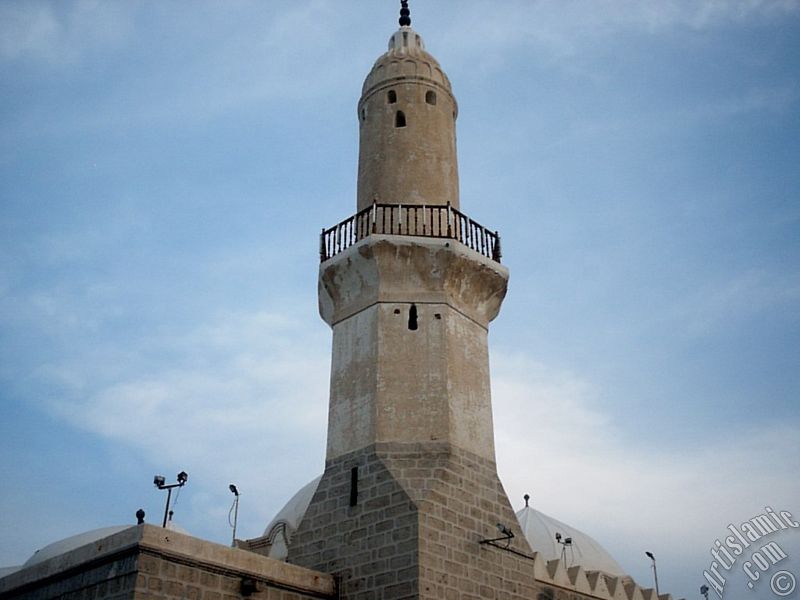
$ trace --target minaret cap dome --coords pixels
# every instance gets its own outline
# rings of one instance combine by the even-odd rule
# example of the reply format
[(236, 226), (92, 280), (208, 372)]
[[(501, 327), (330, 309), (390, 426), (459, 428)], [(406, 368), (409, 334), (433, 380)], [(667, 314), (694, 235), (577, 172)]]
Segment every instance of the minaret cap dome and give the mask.
[(388, 51), (377, 59), (372, 69), (366, 78), (362, 90), (362, 97), (366, 96), (373, 89), (388, 81), (411, 78), (416, 79), (427, 80), (444, 88), (447, 92), (452, 93), (451, 83), (434, 57), (425, 50), (424, 43), (420, 35), (409, 26), (402, 26), (389, 38)]

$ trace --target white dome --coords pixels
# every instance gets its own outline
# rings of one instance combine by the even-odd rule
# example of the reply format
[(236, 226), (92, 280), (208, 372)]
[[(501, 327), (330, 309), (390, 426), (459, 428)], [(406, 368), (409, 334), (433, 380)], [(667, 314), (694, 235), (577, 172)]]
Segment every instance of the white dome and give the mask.
[(14, 566), (0, 567), (0, 579), (17, 571), (23, 567), (19, 565), (18, 566)]
[[(560, 559), (565, 548), (566, 567), (580, 566), (586, 571), (598, 570), (613, 576), (624, 577), (625, 573), (621, 567), (615, 560), (598, 542), (588, 535), (564, 523), (530, 507), (526, 506), (516, 514), (523, 533), (534, 551), (538, 552), (545, 561)], [(556, 539), (556, 533), (561, 535), (563, 540), (570, 537), (572, 541), (570, 546), (563, 547)]]
[(269, 538), (271, 545), (267, 556), (280, 560), (286, 559), (288, 552), (288, 544), (306, 512), (321, 479), (320, 475), (300, 489), (279, 512), (266, 527), (263, 536)]
[(78, 534), (50, 544), (38, 550), (24, 563), (23, 567), (28, 567), (32, 565), (37, 564), (54, 557), (107, 537), (131, 527), (130, 525), (124, 525), (101, 528)]
[[(87, 545), (135, 526), (136, 525), (120, 525), (100, 528), (71, 536), (50, 544), (36, 551), (20, 568), (28, 567), (76, 549), (82, 546)], [(168, 521), (167, 529), (186, 535), (190, 535), (186, 530), (172, 521)]]
[(300, 523), (308, 507), (322, 477), (320, 475), (300, 489), (286, 504), (266, 527), (264, 533), (266, 537), (270, 532), (278, 523), (284, 523), (290, 528), (292, 532), (296, 530)]

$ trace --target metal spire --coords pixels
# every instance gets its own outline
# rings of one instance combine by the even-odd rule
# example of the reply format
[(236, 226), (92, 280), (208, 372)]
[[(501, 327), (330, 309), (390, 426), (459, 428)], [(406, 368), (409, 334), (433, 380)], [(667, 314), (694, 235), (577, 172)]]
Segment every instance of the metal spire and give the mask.
[(401, 6), (399, 24), (401, 26), (411, 26), (410, 12), (407, 0), (401, 0)]

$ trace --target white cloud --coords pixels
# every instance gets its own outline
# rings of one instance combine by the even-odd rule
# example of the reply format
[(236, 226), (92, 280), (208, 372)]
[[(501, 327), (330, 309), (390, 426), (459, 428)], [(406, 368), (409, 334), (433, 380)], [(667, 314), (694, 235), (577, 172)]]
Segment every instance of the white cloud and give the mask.
[[(248, 489), (249, 498), (262, 500), (249, 511), (249, 519), (261, 528), (298, 486), (315, 476), (324, 458), (329, 362), (329, 339), (278, 313), (263, 312), (253, 314), (223, 315), (220, 320), (171, 341), (173, 350), (180, 357), (167, 367), (148, 373), (122, 370), (116, 383), (98, 386), (91, 381), (105, 382), (104, 371), (115, 367), (92, 355), (90, 364), (49, 367), (38, 371), (72, 392), (47, 401), (47, 409), (79, 428), (132, 448), (151, 464), (182, 464), (193, 476), (193, 511), (182, 524), (197, 535), (207, 535), (208, 511), (218, 510), (218, 499), (209, 490), (226, 488), (231, 479)], [(151, 339), (135, 351), (159, 353), (167, 339)], [(257, 535), (261, 531), (244, 531), (245, 535)], [(133, 356), (132, 365), (141, 361)]]
[(132, 21), (128, 7), (123, 3), (112, 3), (95, 0), (81, 0), (73, 3), (56, 3), (40, 1), (18, 2), (5, 2), (0, 5), (0, 58), (6, 60), (27, 58), (55, 65), (78, 61), (85, 52), (114, 46), (126, 40), (131, 31)]
[(0, 5), (0, 58), (7, 60), (12, 60), (27, 54), (31, 54), (50, 57), (53, 53), (53, 39), (60, 34), (60, 26), (50, 6), (46, 4), (33, 2), (24, 3), (20, 2), (16, 3), (6, 2)]
[(636, 435), (621, 431), (611, 418), (591, 407), (600, 391), (574, 374), (551, 369), (520, 354), (493, 353), (493, 381), (498, 468), (513, 505), (519, 509), (524, 493), (530, 493), (533, 506), (598, 538), (641, 583), (648, 583), (646, 564), (640, 560), (644, 544), (658, 550), (669, 564), (684, 569), (687, 577), (700, 576), (710, 547), (729, 522), (747, 519), (768, 504), (792, 508), (800, 489), (791, 465), (800, 464), (800, 430), (795, 423), (778, 424), (766, 429), (748, 428), (713, 431), (692, 445), (669, 447), (653, 445), (658, 423), (644, 423)]
[(629, 33), (641, 32), (654, 35), (678, 28), (700, 30), (763, 19), (774, 19), (800, 11), (800, 3), (794, 0), (666, 0), (656, 2), (643, 2), (635, 0), (551, 0), (539, 2), (520, 1), (504, 3), (502, 10), (487, 11), (482, 5), (461, 5), (457, 11), (453, 11), (446, 42), (453, 55), (472, 59), (476, 53), (483, 53), (530, 45), (546, 53), (551, 58), (565, 58), (585, 51), (596, 52), (598, 39)]

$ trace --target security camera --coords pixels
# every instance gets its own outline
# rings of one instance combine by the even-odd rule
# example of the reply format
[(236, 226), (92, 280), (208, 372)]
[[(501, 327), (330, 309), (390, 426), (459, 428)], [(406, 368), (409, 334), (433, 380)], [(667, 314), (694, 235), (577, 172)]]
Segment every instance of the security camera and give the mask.
[(560, 542), (562, 538), (562, 537), (561, 533), (557, 532), (555, 534), (555, 538), (557, 542)]
[(573, 540), (572, 539), (571, 537), (567, 537), (566, 539), (565, 537), (564, 544), (567, 545), (571, 545)]
[(188, 480), (188, 475), (185, 471), (181, 471), (177, 476), (177, 479), (178, 483), (183, 484)]
[(165, 483), (165, 477), (161, 475), (155, 475), (153, 481), (154, 485), (158, 487), (162, 487)]

